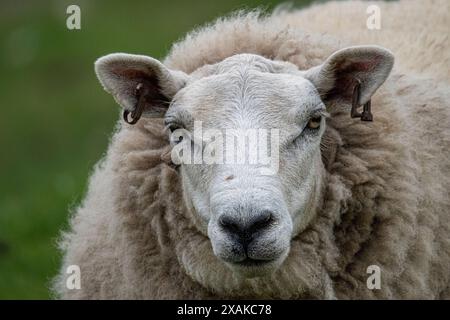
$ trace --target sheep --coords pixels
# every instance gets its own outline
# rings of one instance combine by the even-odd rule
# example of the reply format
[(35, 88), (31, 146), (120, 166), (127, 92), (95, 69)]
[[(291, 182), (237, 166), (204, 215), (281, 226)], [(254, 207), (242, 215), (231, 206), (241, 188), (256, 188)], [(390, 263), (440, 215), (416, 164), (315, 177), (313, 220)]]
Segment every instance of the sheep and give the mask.
[[(54, 294), (65, 299), (205, 299), (216, 298), (303, 299), (404, 299), (409, 298), (450, 299), (450, 99), (448, 39), (445, 35), (449, 16), (449, 3), (443, 0), (430, 3), (417, 1), (378, 4), (382, 13), (382, 30), (365, 31), (365, 10), (368, 4), (357, 1), (324, 3), (301, 10), (279, 9), (268, 15), (256, 11), (236, 13), (190, 33), (173, 47), (164, 62), (142, 55), (114, 54), (100, 58), (95, 65), (100, 82), (124, 109), (129, 123), (137, 118), (135, 106), (142, 106), (142, 118), (134, 125), (119, 121), (105, 157), (95, 166), (85, 199), (72, 216), (69, 230), (63, 233), (60, 244), (64, 256), (61, 270), (54, 282)], [(200, 119), (207, 126), (216, 128), (254, 126), (279, 128), (283, 132), (298, 128), (293, 144), (281, 149), (278, 173), (263, 176), (252, 166), (174, 164), (174, 149), (182, 140), (173, 140), (173, 133), (180, 130), (186, 135), (192, 128), (192, 121)], [(371, 99), (372, 123), (350, 117), (351, 104), (366, 105)], [(68, 289), (66, 269), (71, 265), (79, 265), (81, 272), (81, 289)], [(374, 288), (368, 284), (374, 266), (380, 271), (379, 286)], [(138, 104), (135, 89), (144, 85), (146, 94)], [(286, 146), (287, 135), (280, 134), (280, 141)]]

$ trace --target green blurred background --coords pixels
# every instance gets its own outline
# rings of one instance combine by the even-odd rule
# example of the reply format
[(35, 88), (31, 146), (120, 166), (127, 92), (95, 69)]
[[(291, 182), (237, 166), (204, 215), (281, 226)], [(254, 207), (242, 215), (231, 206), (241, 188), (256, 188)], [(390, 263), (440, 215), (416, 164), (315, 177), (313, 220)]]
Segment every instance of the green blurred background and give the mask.
[[(171, 44), (193, 28), (235, 10), (258, 7), (271, 10), (279, 1), (235, 0), (210, 1), (157, 0), (143, 1), (0, 1), (0, 229), (0, 299), (50, 299), (49, 282), (58, 270), (60, 256), (55, 246), (60, 229), (66, 227), (70, 209), (78, 204), (83, 196), (90, 170), (106, 150), (108, 140), (119, 114), (119, 109), (111, 97), (102, 90), (93, 71), (93, 61), (102, 55), (113, 52), (141, 53), (161, 58), (169, 51)], [(76, 3), (81, 9), (81, 30), (67, 30), (66, 25), (66, 7)], [(295, 6), (302, 6), (310, 0), (294, 1)]]

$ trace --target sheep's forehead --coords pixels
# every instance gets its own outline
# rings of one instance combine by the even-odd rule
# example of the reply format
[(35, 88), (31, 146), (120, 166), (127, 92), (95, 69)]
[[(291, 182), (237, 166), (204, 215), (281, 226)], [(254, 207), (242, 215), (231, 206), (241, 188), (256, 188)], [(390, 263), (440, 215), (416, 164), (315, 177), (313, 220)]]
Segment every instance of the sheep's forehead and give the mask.
[(191, 81), (187, 87), (183, 89), (176, 98), (174, 103), (175, 109), (182, 109), (190, 114), (193, 119), (203, 122), (206, 126), (227, 128), (240, 126), (245, 127), (253, 126), (270, 128), (271, 127), (280, 127), (297, 122), (302, 115), (322, 102), (313, 84), (297, 73), (274, 72), (266, 67), (265, 62), (250, 55), (240, 55), (239, 59), (228, 59), (215, 66), (215, 72)]
[(233, 72), (243, 72), (246, 70), (251, 70), (269, 73), (298, 73), (297, 67), (292, 63), (281, 61), (274, 61), (255, 54), (238, 54), (227, 58), (217, 63), (201, 67), (192, 73), (191, 77), (194, 81), (208, 76), (228, 73)]

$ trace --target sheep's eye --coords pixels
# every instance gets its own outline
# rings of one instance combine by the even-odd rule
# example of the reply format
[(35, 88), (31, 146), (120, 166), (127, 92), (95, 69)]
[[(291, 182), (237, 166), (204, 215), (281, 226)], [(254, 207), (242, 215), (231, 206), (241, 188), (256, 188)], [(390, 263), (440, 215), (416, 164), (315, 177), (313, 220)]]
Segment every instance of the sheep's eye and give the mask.
[(172, 133), (176, 130), (181, 128), (178, 124), (172, 123), (168, 123), (170, 124), (166, 124), (167, 127), (170, 132)]
[(307, 124), (307, 128), (313, 130), (319, 129), (320, 127), (322, 117), (321, 116), (317, 116), (310, 119)]

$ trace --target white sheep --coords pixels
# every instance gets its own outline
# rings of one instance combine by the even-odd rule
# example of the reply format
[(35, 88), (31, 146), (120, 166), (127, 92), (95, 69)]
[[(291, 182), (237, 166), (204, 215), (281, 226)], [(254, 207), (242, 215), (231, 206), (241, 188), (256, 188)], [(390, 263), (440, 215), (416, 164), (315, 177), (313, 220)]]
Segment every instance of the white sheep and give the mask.
[[(111, 54), (96, 61), (96, 73), (104, 87), (128, 113), (128, 121), (138, 118), (137, 105), (143, 108), (142, 117), (134, 126), (120, 122), (105, 157), (96, 167), (85, 199), (72, 218), (70, 231), (64, 234), (61, 245), (65, 255), (61, 272), (55, 282), (55, 292), (62, 298), (150, 299), (257, 298), (450, 298), (450, 102), (448, 25), (450, 4), (444, 0), (429, 3), (418, 1), (381, 3), (382, 30), (365, 30), (367, 3), (357, 1), (320, 4), (303, 10), (278, 10), (267, 17), (255, 12), (236, 14), (193, 32), (173, 47), (164, 64), (145, 55)], [(170, 150), (190, 139), (194, 121), (201, 121), (205, 129), (274, 128), (280, 131), (279, 168), (274, 175), (261, 174), (259, 165), (235, 165), (182, 164), (176, 167), (166, 159), (176, 160)], [(370, 99), (374, 122), (366, 122), (350, 117), (351, 104), (366, 105)], [(81, 289), (67, 289), (67, 268), (78, 264), (81, 272)], [(380, 288), (368, 285), (368, 270), (380, 270)], [(164, 127), (184, 133), (183, 139), (173, 139)], [(397, 65), (390, 75), (394, 57)]]

